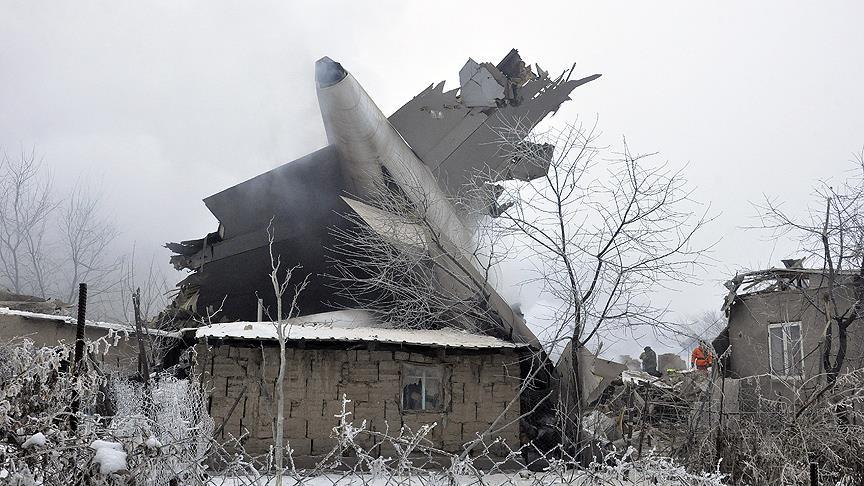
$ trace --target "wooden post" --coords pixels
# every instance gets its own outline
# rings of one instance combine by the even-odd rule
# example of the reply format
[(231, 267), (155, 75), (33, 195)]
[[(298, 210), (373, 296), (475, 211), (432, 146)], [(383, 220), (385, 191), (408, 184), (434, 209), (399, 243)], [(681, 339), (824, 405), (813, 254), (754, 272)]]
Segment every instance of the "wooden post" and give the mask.
[(649, 388), (648, 383), (644, 383), (644, 390), (643, 405), (641, 413), (640, 422), (640, 433), (639, 437), (637, 457), (640, 458), (642, 457), (643, 442), (646, 431), (646, 422), (650, 397), (649, 396)]
[[(626, 408), (625, 407), (626, 412), (627, 422), (628, 424), (626, 438), (626, 445), (629, 447), (632, 443), (632, 436), (634, 427), (633, 420), (633, 405), (634, 399), (633, 395), (635, 392), (634, 388), (629, 385), (628, 384), (627, 389), (629, 393)], [(623, 433), (623, 426), (622, 431)]]
[(721, 376), (720, 399), (718, 415), (718, 426), (715, 441), (715, 455), (714, 462), (716, 463), (721, 460), (725, 446), (724, 415), (725, 393), (725, 372), (723, 369), (719, 357), (717, 363), (717, 369)]

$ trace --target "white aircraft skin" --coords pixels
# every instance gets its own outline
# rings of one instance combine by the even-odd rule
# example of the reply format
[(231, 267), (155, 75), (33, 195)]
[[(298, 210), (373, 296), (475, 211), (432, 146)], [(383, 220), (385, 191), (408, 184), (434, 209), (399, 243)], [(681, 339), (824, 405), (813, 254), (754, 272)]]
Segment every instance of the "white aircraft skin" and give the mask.
[(353, 196), (364, 198), (375, 183), (383, 182), (383, 166), (416, 206), (427, 208), (427, 220), (453, 244), (462, 249), (469, 247), (472, 235), (461, 219), (456, 209), (430, 170), (418, 157), (354, 77), (339, 65), (328, 58), (317, 61), (316, 68), (318, 81), (317, 94), (328, 142), (336, 147), (345, 162), (344, 170), (354, 192)]
[[(474, 260), (466, 258), (465, 251), (471, 248), (472, 232), (465, 226), (456, 209), (430, 170), (417, 156), (353, 76), (329, 58), (323, 58), (316, 63), (317, 93), (328, 142), (336, 147), (345, 163), (343, 170), (355, 197), (363, 198), (374, 183), (383, 183), (382, 165), (413, 202), (427, 209), (427, 221), (442, 233), (444, 242), (454, 245), (469, 269), (477, 271)], [(539, 347), (538, 339), (493, 288), (489, 286), (491, 304), (505, 322), (514, 338)], [(349, 205), (356, 210), (357, 203), (348, 200)]]

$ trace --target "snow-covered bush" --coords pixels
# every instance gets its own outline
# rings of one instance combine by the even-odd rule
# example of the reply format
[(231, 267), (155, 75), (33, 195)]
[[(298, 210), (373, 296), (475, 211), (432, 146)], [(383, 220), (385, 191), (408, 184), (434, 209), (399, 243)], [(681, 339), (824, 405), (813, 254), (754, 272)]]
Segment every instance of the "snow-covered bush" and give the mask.
[[(129, 478), (135, 478), (135, 484), (159, 485), (178, 484), (204, 484), (205, 459), (213, 431), (213, 423), (206, 411), (206, 395), (197, 381), (176, 379), (169, 375), (154, 375), (147, 393), (141, 381), (119, 375), (105, 375), (95, 363), (85, 359), (78, 373), (69, 372), (70, 346), (40, 348), (24, 338), (7, 343), (0, 343), (0, 469), (1, 483), (17, 486), (75, 484), (102, 486), (129, 484)], [(99, 346), (111, 344), (104, 340)]]
[(214, 424), (206, 409), (206, 394), (196, 381), (178, 379), (162, 373), (152, 384), (149, 397), (142, 383), (114, 376), (111, 381), (111, 398), (116, 408), (115, 415), (107, 426), (107, 432), (116, 439), (141, 452), (130, 459), (130, 469), (141, 479), (147, 479), (146, 484), (161, 485), (175, 480), (182, 484), (200, 484), (203, 480), (204, 466), (212, 440)]
[[(666, 453), (691, 470), (713, 469), (720, 460), (723, 470), (734, 484), (811, 484), (811, 474), (817, 475), (819, 484), (845, 485), (864, 484), (864, 457), (860, 452), (864, 447), (864, 369), (856, 369), (840, 375), (834, 384), (829, 384), (822, 374), (803, 379), (787, 379), (766, 375), (743, 378), (733, 386), (726, 385), (726, 392), (720, 377), (713, 385), (713, 402), (706, 397), (689, 408), (690, 419), (677, 429), (669, 428), (656, 436), (664, 440)], [(735, 406), (731, 409), (721, 406), (724, 392)], [(648, 434), (657, 432), (658, 426)]]

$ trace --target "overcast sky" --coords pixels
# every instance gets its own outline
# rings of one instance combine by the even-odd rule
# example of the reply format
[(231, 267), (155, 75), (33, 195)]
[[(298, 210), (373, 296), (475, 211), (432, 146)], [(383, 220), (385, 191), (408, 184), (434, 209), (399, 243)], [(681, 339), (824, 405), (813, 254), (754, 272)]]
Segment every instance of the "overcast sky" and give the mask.
[[(284, 2), (160, 1), (45, 2), (0, 0), (0, 145), (14, 149), (35, 145), (62, 187), (80, 177), (104, 187), (106, 207), (123, 231), (123, 244), (168, 262), (164, 242), (203, 236), (217, 226), (200, 199), (326, 145), (313, 82), (313, 62), (324, 54), (343, 62), (388, 115), (430, 83), (445, 79), (454, 87), (466, 58), (496, 62), (513, 46), (527, 59), (556, 74), (576, 61), (578, 75), (602, 73), (601, 79), (576, 89), (554, 121), (599, 117), (606, 143), (618, 143), (624, 134), (635, 152), (657, 151), (673, 165), (684, 166), (698, 198), (720, 215), (701, 237), (706, 242), (721, 238), (712, 255), (716, 261), (698, 284), (657, 295), (682, 317), (720, 307), (724, 281), (738, 269), (771, 266), (794, 253), (794, 242), (769, 240), (766, 234), (742, 228), (754, 224), (752, 203), (766, 193), (786, 200), (791, 211), (803, 212), (817, 179), (845, 177), (852, 153), (864, 147), (864, 5), (860, 2), (577, 2), (364, 2), (315, 2), (311, 7)], [(537, 295), (512, 295), (530, 306)]]

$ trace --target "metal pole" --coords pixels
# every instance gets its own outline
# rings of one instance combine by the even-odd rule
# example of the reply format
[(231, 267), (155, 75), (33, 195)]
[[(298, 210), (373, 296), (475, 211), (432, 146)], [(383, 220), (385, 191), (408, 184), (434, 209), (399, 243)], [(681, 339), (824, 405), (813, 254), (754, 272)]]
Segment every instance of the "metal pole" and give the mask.
[(818, 463), (814, 461), (809, 462), (810, 472), (810, 486), (819, 486), (818, 471)]
[(78, 368), (83, 356), (85, 341), (85, 330), (87, 290), (87, 283), (79, 283), (78, 310), (77, 317), (76, 340), (74, 354), (74, 370), (77, 375), (78, 372)]
[[(81, 367), (83, 359), (85, 340), (86, 307), (87, 293), (87, 287), (86, 283), (79, 283), (78, 310), (75, 348), (74, 352), (73, 375), (77, 378), (81, 373)], [(71, 408), (71, 413), (69, 419), (69, 423), (71, 431), (76, 431), (78, 426), (77, 419), (77, 413), (80, 407), (80, 395), (73, 386)]]

